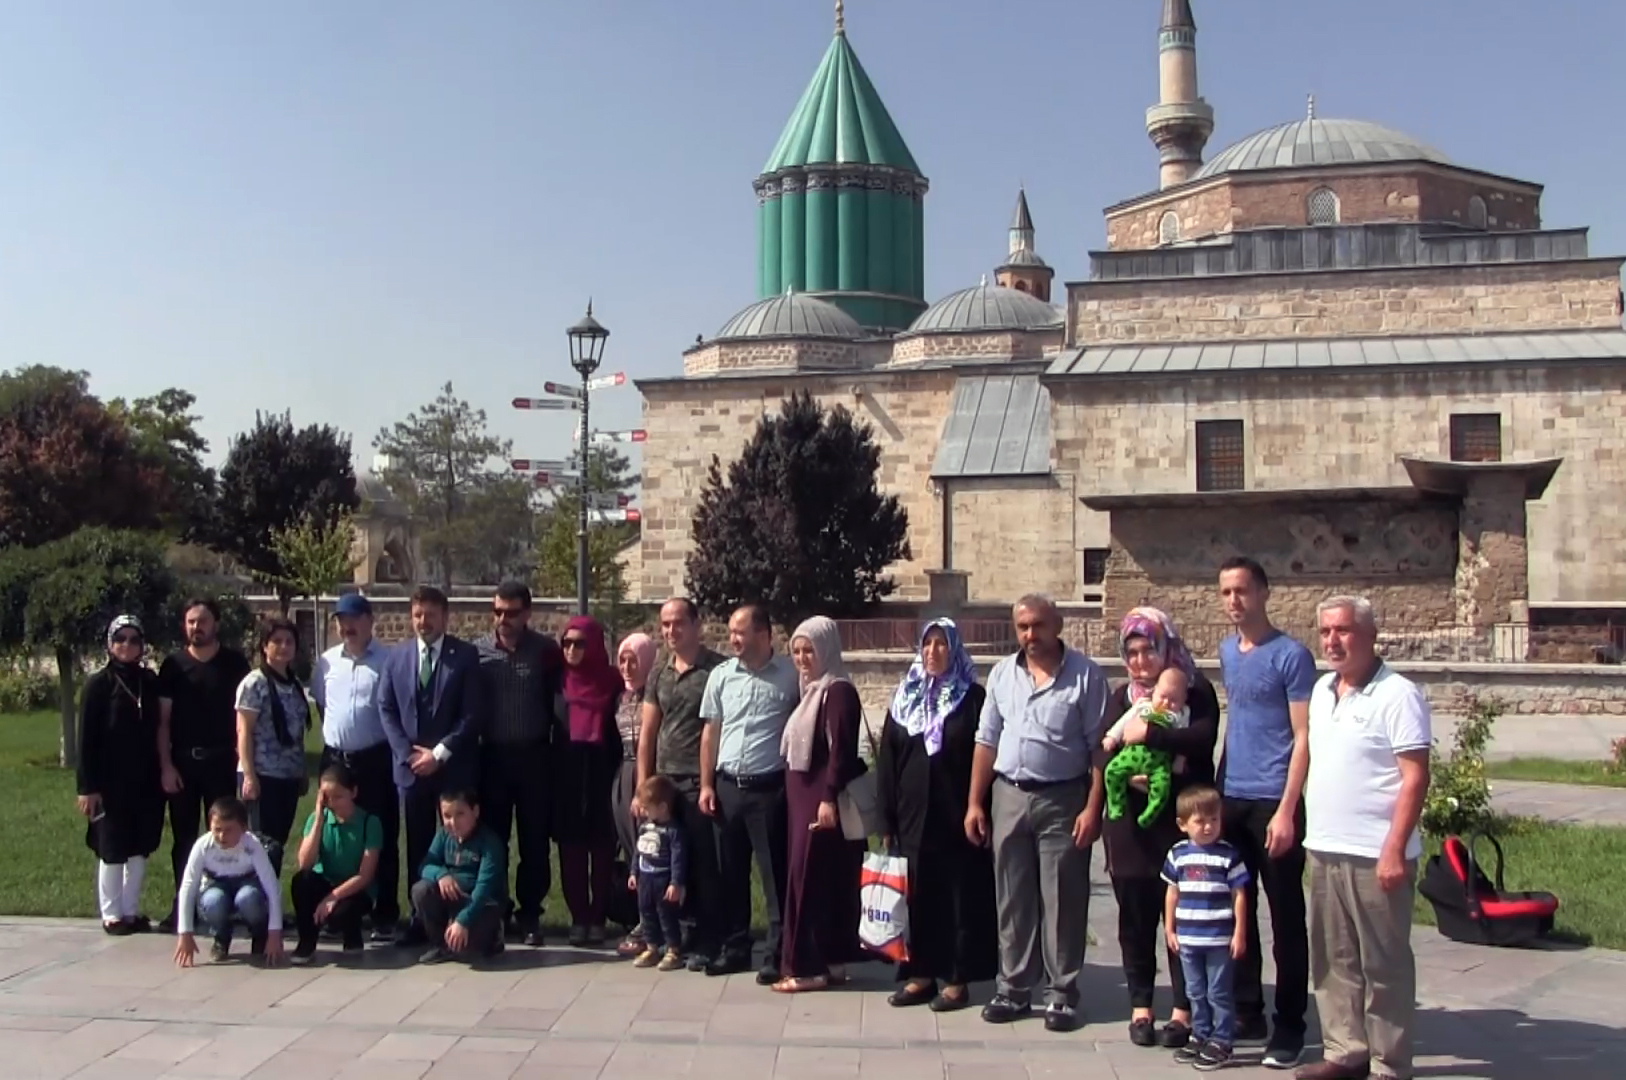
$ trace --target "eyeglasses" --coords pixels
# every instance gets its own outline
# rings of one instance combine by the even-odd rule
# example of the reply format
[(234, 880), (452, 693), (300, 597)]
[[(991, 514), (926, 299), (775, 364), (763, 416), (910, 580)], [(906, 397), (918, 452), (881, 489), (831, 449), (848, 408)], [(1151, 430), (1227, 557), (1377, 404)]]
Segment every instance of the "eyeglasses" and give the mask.
[(585, 647), (585, 643), (583, 639), (577, 638), (564, 638), (561, 643), (562, 649), (567, 650), (581, 649)]
[(138, 645), (142, 643), (142, 638), (138, 635), (120, 634), (112, 638), (112, 643), (114, 646), (123, 645)]

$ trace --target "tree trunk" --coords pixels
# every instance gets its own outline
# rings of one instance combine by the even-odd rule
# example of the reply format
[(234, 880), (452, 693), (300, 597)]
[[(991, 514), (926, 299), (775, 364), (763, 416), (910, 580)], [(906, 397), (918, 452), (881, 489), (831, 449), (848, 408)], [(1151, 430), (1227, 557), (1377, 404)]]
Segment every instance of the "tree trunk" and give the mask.
[(62, 769), (77, 769), (79, 751), (77, 735), (76, 695), (75, 691), (77, 658), (71, 650), (58, 647), (54, 652), (58, 668), (59, 690), (60, 724), (59, 759)]

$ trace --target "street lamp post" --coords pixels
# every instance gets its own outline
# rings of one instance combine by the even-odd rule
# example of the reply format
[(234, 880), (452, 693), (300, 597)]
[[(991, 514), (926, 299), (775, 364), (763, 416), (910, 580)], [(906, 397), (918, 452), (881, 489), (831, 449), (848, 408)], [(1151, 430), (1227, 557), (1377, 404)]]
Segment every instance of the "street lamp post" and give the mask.
[(609, 331), (594, 319), (590, 300), (586, 315), (567, 331), (571, 352), (571, 365), (581, 377), (580, 433), (578, 494), (579, 504), (577, 574), (578, 605), (580, 614), (587, 615), (589, 610), (589, 543), (588, 539), (590, 419), (589, 415), (590, 379), (600, 366), (604, 347)]

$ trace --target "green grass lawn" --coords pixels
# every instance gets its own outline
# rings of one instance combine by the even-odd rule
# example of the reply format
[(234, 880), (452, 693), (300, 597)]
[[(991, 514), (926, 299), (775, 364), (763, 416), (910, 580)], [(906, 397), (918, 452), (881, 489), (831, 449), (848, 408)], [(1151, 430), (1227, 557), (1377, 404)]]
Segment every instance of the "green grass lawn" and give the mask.
[[(75, 777), (57, 766), (59, 721), (55, 713), (0, 714), (0, 789), (9, 797), (0, 803), (0, 834), (7, 852), (23, 854), (0, 862), (0, 915), (96, 918), (95, 857), (85, 845), (86, 820), (75, 810)], [(169, 911), (173, 889), (167, 822), (163, 845), (150, 861), (143, 897), (143, 911), (156, 920)], [(551, 890), (547, 900), (546, 924), (555, 927), (568, 926), (555, 849)], [(307, 739), (308, 770), (315, 775), (322, 746), (318, 731)], [(760, 929), (766, 922), (762, 897), (753, 877), (753, 920)], [(297, 858), (298, 836), (291, 838), (284, 864), (284, 888)], [(296, 835), (314, 806), (314, 784), (296, 816)], [(402, 882), (402, 910), (408, 910), (405, 897), (407, 882)]]
[(1612, 770), (1607, 762), (1587, 760), (1578, 761), (1536, 757), (1520, 757), (1507, 760), (1486, 763), (1486, 772), (1493, 778), (1626, 788), (1626, 771)]

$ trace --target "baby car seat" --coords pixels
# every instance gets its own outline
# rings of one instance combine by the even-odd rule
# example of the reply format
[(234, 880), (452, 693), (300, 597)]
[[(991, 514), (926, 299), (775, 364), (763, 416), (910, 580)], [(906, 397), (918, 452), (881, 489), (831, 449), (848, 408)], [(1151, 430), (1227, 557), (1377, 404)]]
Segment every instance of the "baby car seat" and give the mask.
[[(1466, 841), (1455, 835), (1446, 837), (1440, 854), (1430, 857), (1418, 890), (1432, 903), (1440, 933), (1457, 942), (1498, 946), (1516, 946), (1528, 944), (1552, 931), (1559, 900), (1547, 892), (1508, 892), (1504, 885), (1504, 853), (1496, 837), (1476, 832)], [(1496, 853), (1493, 883), (1476, 860), (1475, 850), (1480, 839), (1488, 840)]]

